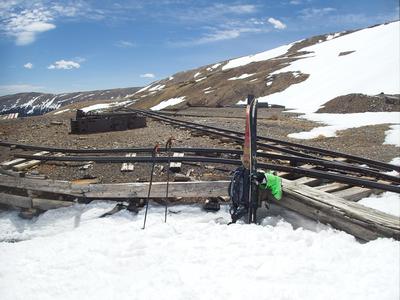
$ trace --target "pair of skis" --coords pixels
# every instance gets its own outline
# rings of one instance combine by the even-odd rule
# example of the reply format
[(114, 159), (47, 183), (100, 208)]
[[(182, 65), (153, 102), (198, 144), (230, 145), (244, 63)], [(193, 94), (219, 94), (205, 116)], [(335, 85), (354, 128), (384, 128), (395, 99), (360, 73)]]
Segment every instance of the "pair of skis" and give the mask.
[(256, 222), (256, 214), (258, 206), (258, 188), (255, 181), (255, 177), (257, 170), (257, 106), (258, 102), (253, 95), (248, 95), (247, 101), (246, 112), (245, 137), (243, 149), (243, 157), (242, 162), (245, 169), (249, 179), (248, 182), (249, 183), (248, 190), (248, 216), (247, 220), (248, 224)]

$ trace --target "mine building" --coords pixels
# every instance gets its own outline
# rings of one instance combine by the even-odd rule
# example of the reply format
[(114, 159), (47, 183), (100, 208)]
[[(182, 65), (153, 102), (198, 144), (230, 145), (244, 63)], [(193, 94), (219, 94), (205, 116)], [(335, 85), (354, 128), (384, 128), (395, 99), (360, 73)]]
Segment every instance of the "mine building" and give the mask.
[(85, 112), (81, 110), (77, 110), (75, 119), (71, 119), (71, 134), (82, 134), (103, 132), (114, 131), (121, 131), (130, 129), (141, 128), (146, 127), (146, 117), (143, 116), (136, 113), (101, 113)]

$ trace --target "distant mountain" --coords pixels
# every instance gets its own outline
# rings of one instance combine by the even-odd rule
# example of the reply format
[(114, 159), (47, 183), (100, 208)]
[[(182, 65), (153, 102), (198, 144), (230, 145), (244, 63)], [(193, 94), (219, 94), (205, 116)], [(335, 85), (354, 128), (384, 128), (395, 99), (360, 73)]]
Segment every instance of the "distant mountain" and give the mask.
[(36, 92), (26, 93), (21, 93), (3, 96), (0, 97), (0, 115), (15, 113), (19, 113), (19, 116), (29, 116), (40, 115), (59, 108), (62, 106), (78, 102), (94, 100), (114, 100), (127, 98), (132, 96), (132, 95), (141, 88), (131, 87), (133, 88), (123, 88), (104, 90), (56, 94), (34, 93)]
[(334, 33), (316, 36), (256, 54), (225, 61), (178, 73), (168, 78), (154, 82), (138, 91), (131, 99), (135, 99), (134, 106), (141, 108), (154, 108), (183, 109), (194, 106), (220, 107), (234, 105), (246, 98), (248, 94), (253, 94), (261, 101), (284, 106), (306, 112), (314, 112), (330, 100), (338, 97), (356, 93), (370, 95), (400, 93), (400, 63), (399, 50), (400, 22), (396, 21), (359, 30)]

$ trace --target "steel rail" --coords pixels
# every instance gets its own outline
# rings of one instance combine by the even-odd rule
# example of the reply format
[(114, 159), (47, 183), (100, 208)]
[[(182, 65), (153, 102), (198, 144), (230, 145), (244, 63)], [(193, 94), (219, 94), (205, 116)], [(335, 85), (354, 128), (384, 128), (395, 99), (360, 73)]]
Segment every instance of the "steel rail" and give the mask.
[[(350, 154), (340, 152), (316, 147), (299, 144), (263, 136), (258, 136), (258, 139), (275, 143), (280, 144), (291, 147), (294, 147), (306, 150), (310, 152), (322, 155), (327, 155), (333, 157), (342, 157), (354, 162), (361, 163), (381, 168), (385, 170), (390, 170), (400, 171), (400, 166), (397, 166), (379, 161), (369, 159), (352, 155)], [(146, 115), (153, 118), (166, 120), (167, 122), (170, 121), (179, 122), (183, 124), (199, 126), (206, 128), (211, 129), (222, 131), (229, 133), (243, 136), (243, 133), (232, 130), (206, 125), (201, 124), (182, 120), (179, 120), (165, 116), (160, 116), (156, 113), (142, 110), (138, 110), (130, 109), (132, 110)], [(297, 155), (301, 155), (298, 152)]]
[[(161, 163), (168, 162), (168, 158), (172, 162), (195, 162), (224, 164), (235, 165), (242, 165), (240, 160), (203, 157), (155, 157), (119, 157), (111, 156), (107, 157), (87, 156), (66, 156), (62, 157), (46, 156), (38, 156), (22, 154), (15, 154), (15, 157), (45, 161), (92, 161), (100, 163), (122, 163), (127, 162), (146, 163), (155, 161)], [(304, 175), (311, 177), (327, 179), (343, 183), (371, 188), (400, 193), (400, 186), (362, 179), (346, 175), (316, 170), (285, 166), (267, 163), (258, 163), (257, 167), (265, 168), (270, 170), (288, 172), (295, 174)]]
[[(378, 179), (382, 179), (400, 183), (400, 177), (382, 173), (377, 170), (338, 162), (294, 156), (259, 152), (258, 155), (259, 157), (289, 161), (291, 165), (301, 163), (305, 163), (335, 170), (348, 171), (362, 175), (372, 176)], [(140, 148), (94, 149), (74, 149), (50, 147), (20, 144), (9, 142), (0, 142), (0, 146), (14, 146), (17, 148), (28, 150), (34, 150), (54, 152), (71, 153), (77, 154), (86, 153), (93, 154), (116, 153), (151, 153), (152, 148)], [(176, 152), (193, 153), (198, 154), (217, 153), (235, 155), (242, 155), (244, 151), (235, 149), (207, 148), (193, 148), (175, 147), (170, 150)], [(165, 152), (165, 149), (161, 148), (159, 152)]]

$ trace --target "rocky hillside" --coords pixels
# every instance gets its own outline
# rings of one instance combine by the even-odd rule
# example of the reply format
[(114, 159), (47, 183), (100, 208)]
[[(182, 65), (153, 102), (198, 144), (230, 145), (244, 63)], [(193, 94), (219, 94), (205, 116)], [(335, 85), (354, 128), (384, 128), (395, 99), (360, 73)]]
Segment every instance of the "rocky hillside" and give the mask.
[(370, 95), (400, 93), (399, 56), (399, 47), (400, 21), (374, 26), (362, 30), (342, 32), (317, 36), (257, 54), (205, 66), (192, 70), (178, 73), (168, 78), (153, 83), (139, 90), (132, 98), (136, 100), (134, 106), (142, 108), (161, 109), (167, 107), (171, 109), (181, 109), (197, 106), (220, 107), (234, 105), (245, 99), (248, 94), (254, 94), (262, 102), (277, 104), (307, 112), (315, 111), (332, 99), (354, 93)]
[(2, 96), (0, 98), (0, 115), (15, 113), (19, 113), (19, 116), (27, 116), (40, 115), (59, 108), (66, 105), (78, 102), (94, 100), (113, 100), (127, 98), (133, 95), (139, 88), (132, 87), (134, 88), (128, 88), (79, 92), (59, 94), (31, 93), (24, 93)]

